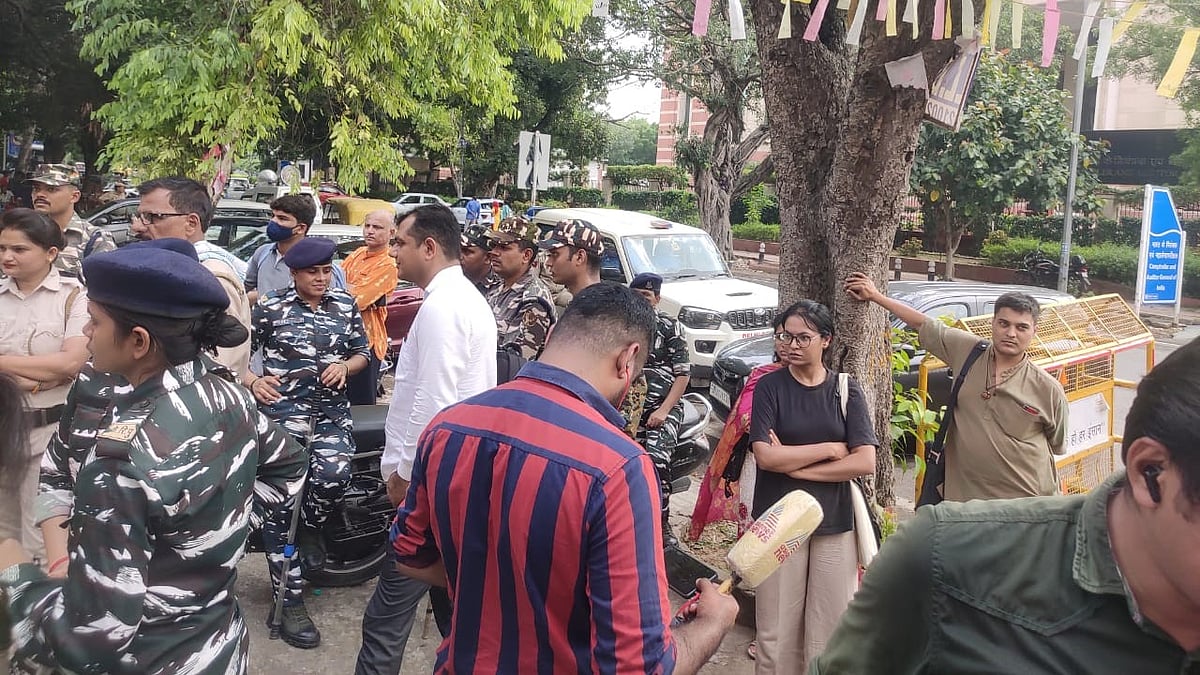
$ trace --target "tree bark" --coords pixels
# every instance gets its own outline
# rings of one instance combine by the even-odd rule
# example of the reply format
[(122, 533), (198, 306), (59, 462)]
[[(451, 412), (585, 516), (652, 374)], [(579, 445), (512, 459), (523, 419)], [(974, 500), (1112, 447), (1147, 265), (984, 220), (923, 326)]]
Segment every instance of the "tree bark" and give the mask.
[(694, 175), (695, 190), (702, 227), (711, 237), (726, 261), (732, 260), (732, 238), (730, 217), (731, 205), (729, 190), (722, 190), (715, 172), (710, 169), (704, 169)]
[[(841, 292), (841, 280), (853, 272), (865, 272), (882, 287), (889, 254), (897, 228), (924, 109), (925, 91), (890, 87), (883, 64), (921, 51), (924, 55), (927, 71), (935, 76), (953, 55), (953, 42), (882, 36), (882, 26), (869, 20), (860, 49), (853, 53), (845, 43), (845, 25), (842, 14), (827, 15), (816, 42), (800, 39), (809, 17), (809, 6), (763, 0), (751, 0), (763, 75), (766, 110), (772, 131), (772, 151), (780, 200), (781, 234), (780, 302), (783, 307), (804, 296), (830, 306), (836, 318), (836, 336), (827, 356), (834, 368), (851, 373), (861, 383), (874, 414), (874, 424), (880, 444), (876, 465), (876, 500), (887, 507), (895, 502), (889, 418), (893, 400), (886, 314), (882, 309), (852, 301)], [(794, 38), (783, 40), (775, 39), (784, 9), (791, 7)], [(921, 2), (922, 36), (931, 34), (933, 1)]]

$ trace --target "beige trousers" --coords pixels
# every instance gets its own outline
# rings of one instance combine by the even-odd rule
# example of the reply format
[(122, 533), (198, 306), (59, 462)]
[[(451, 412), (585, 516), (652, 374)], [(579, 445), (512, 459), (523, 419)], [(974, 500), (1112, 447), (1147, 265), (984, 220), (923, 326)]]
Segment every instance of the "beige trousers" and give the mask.
[(43, 538), (40, 529), (35, 523), (34, 503), (38, 492), (40, 471), (40, 466), (46, 446), (54, 434), (57, 424), (52, 424), (32, 429), (30, 433), (29, 454), (29, 463), (17, 491), (6, 489), (0, 489), (0, 539), (17, 539), (31, 556), (39, 560), (45, 557)]
[(852, 531), (840, 534), (812, 537), (805, 547), (790, 556), (756, 591), (756, 618), (757, 640), (756, 675), (793, 675), (807, 672), (808, 661), (822, 654), (828, 640), (858, 587), (856, 534)]

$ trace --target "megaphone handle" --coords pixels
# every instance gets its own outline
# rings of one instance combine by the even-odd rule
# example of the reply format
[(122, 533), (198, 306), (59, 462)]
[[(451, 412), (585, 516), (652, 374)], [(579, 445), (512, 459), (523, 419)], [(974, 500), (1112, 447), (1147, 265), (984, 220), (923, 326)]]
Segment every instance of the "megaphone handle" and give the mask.
[[(700, 599), (700, 594), (696, 593), (682, 605), (680, 607), (672, 621), (670, 626), (675, 627), (688, 622), (693, 618), (694, 609)], [(732, 575), (719, 585), (718, 592), (729, 595), (736, 580), (736, 575)]]

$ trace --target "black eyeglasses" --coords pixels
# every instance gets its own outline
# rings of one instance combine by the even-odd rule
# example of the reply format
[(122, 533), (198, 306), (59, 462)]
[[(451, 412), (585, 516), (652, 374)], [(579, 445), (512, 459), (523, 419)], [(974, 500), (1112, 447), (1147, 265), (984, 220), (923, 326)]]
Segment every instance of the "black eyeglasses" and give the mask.
[(170, 217), (185, 216), (190, 215), (183, 213), (163, 213), (141, 212), (135, 212), (131, 217), (149, 225), (151, 225), (160, 220)]
[(786, 345), (797, 345), (802, 348), (807, 348), (817, 336), (812, 334), (792, 334), (785, 332), (774, 334), (774, 339), (781, 344)]

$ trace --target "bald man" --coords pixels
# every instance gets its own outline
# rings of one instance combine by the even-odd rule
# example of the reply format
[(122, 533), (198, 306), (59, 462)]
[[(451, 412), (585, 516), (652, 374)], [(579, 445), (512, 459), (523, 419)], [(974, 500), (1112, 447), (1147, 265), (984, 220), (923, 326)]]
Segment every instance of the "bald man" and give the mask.
[(399, 281), (396, 260), (389, 255), (389, 243), (394, 235), (396, 214), (392, 209), (373, 211), (364, 218), (363, 229), (364, 246), (351, 253), (342, 264), (349, 288), (362, 315), (370, 348), (369, 365), (350, 379), (347, 392), (351, 405), (374, 405), (377, 399), (381, 361), (386, 357), (389, 342), (386, 326), (387, 300)]

